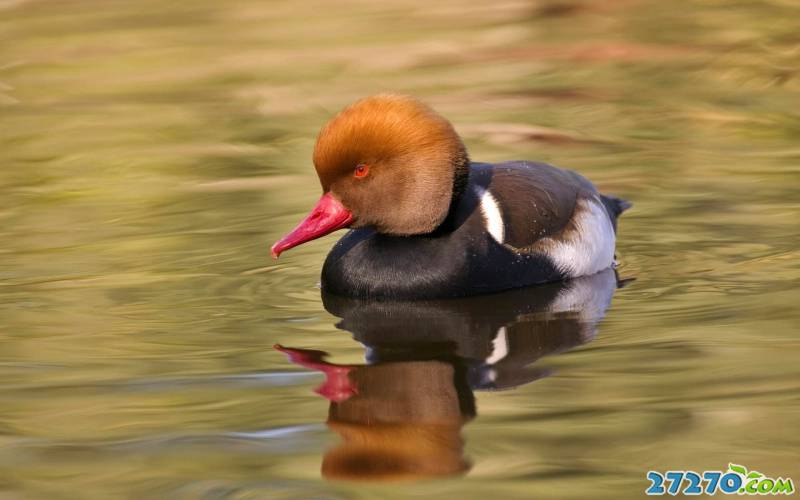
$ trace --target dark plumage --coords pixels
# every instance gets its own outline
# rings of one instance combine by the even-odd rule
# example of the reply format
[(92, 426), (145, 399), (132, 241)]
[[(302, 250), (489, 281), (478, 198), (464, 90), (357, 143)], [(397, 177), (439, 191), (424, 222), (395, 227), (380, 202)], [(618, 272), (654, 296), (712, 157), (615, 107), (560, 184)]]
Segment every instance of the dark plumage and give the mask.
[(322, 474), (330, 478), (378, 481), (412, 479), (460, 474), (469, 469), (469, 460), (464, 458), (462, 427), (476, 415), (474, 390), (503, 390), (526, 384), (551, 374), (535, 363), (542, 357), (571, 349), (592, 340), (617, 285), (615, 271), (608, 269), (594, 275), (559, 283), (484, 296), (456, 299), (400, 301), (377, 301), (323, 294), (324, 307), (342, 320), (336, 326), (349, 332), (366, 348), (366, 364), (338, 364), (327, 361), (325, 352), (275, 346), (294, 363), (324, 373), (325, 381), (314, 391), (330, 401), (327, 426), (342, 438), (340, 443), (328, 449), (322, 463)]
[(390, 95), (367, 98), (345, 109), (321, 130), (313, 158), (325, 194), (312, 212), (295, 230), (273, 246), (273, 255), (342, 227), (353, 227), (334, 247), (323, 265), (322, 286), (325, 292), (350, 296), (393, 298), (423, 298), (474, 295), (593, 274), (613, 265), (617, 217), (631, 205), (624, 200), (600, 194), (590, 181), (576, 173), (540, 163), (518, 161), (492, 164), (470, 162), (465, 147), (449, 122), (418, 101), (407, 97)]

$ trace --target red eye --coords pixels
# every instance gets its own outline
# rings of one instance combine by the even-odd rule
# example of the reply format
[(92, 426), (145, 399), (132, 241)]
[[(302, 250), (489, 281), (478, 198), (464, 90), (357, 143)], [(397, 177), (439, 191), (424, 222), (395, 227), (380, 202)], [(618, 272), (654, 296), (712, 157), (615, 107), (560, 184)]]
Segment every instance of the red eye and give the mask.
[(368, 165), (362, 164), (360, 164), (356, 166), (354, 173), (355, 177), (360, 178), (362, 178), (368, 175), (369, 169)]

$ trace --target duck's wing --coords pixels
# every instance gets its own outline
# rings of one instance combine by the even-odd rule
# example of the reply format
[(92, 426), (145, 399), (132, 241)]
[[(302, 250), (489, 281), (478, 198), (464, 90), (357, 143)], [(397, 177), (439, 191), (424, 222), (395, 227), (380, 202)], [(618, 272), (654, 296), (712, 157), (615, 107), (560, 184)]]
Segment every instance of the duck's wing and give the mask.
[[(480, 205), (488, 224), (496, 226), (488, 228), (497, 241), (506, 246), (522, 251), (530, 250), (536, 243), (545, 238), (552, 238), (569, 229), (580, 200), (599, 196), (597, 190), (588, 180), (576, 173), (542, 163), (526, 162), (509, 162), (492, 165), (486, 164), (475, 164), (470, 175), (475, 175), (475, 184), (481, 201)], [(502, 227), (497, 226), (502, 220)]]
[[(545, 256), (565, 278), (569, 278), (593, 274), (613, 265), (615, 244), (615, 221), (619, 211), (608, 209), (619, 202), (610, 199), (606, 200), (587, 179), (574, 172), (539, 163), (525, 162), (511, 162), (500, 164), (475, 167), (477, 195), (481, 198), (480, 209), (483, 214), (487, 231), (493, 239), (508, 249), (520, 254)], [(625, 207), (618, 205), (620, 211)]]

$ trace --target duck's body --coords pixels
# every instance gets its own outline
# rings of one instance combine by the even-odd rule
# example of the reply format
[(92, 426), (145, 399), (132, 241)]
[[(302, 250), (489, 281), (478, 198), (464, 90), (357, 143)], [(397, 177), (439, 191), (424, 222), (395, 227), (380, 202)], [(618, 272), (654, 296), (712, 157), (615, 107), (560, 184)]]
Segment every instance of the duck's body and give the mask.
[(287, 249), (345, 227), (353, 228), (332, 250), (323, 266), (322, 285), (325, 292), (349, 296), (411, 299), (473, 295), (595, 274), (614, 265), (616, 219), (629, 203), (600, 194), (590, 181), (573, 172), (535, 162), (470, 163), (467, 151), (451, 124), (419, 101), (405, 96), (381, 95), (359, 101), (339, 113), (322, 129), (315, 148), (314, 161), (324, 194), (310, 215), (271, 248), (275, 257)]
[(470, 165), (468, 183), (452, 206), (445, 222), (432, 234), (409, 236), (394, 236), (379, 233), (369, 228), (350, 230), (332, 249), (321, 271), (324, 292), (342, 295), (402, 298), (423, 298), (474, 295), (589, 275), (611, 267), (614, 262), (616, 218), (628, 205), (618, 199), (601, 195), (589, 181), (576, 173), (540, 163), (526, 162), (509, 162), (497, 164), (474, 163)]
[(469, 298), (432, 300), (373, 300), (322, 293), (322, 303), (329, 313), (340, 318), (335, 327), (352, 333), (353, 339), (364, 345), (365, 364), (340, 364), (328, 362), (324, 351), (276, 346), (293, 363), (325, 374), (325, 381), (314, 391), (330, 401), (327, 425), (342, 437), (342, 444), (327, 451), (321, 470), (326, 477), (368, 480), (430, 477), (465, 472), (461, 427), (477, 415), (474, 391), (511, 389), (551, 375), (552, 370), (537, 363), (543, 357), (569, 350), (593, 340), (618, 284), (614, 269), (607, 269), (596, 274), (559, 283)]

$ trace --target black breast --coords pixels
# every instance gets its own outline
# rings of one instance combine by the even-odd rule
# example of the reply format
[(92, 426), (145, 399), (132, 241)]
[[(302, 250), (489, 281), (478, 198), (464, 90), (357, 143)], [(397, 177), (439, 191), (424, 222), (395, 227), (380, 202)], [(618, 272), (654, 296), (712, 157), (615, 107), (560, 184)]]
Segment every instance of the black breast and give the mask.
[(323, 292), (352, 297), (374, 297), (415, 299), (475, 295), (559, 280), (564, 277), (544, 255), (520, 253), (495, 241), (488, 233), (475, 190), (476, 185), (487, 188), (491, 185), (491, 170), (488, 165), (480, 165), (476, 176), (471, 173), (468, 187), (442, 227), (430, 235), (402, 237), (379, 234), (370, 229), (351, 230), (333, 247), (324, 264), (321, 279)]

